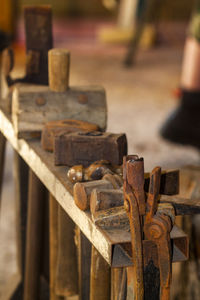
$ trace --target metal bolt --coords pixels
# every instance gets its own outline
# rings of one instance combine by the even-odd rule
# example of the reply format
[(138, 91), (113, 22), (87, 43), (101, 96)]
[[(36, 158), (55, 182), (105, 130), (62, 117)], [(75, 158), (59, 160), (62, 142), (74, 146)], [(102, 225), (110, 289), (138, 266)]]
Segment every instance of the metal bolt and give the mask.
[(42, 106), (46, 104), (46, 99), (43, 97), (38, 97), (38, 99), (37, 97), (35, 101), (38, 106)]

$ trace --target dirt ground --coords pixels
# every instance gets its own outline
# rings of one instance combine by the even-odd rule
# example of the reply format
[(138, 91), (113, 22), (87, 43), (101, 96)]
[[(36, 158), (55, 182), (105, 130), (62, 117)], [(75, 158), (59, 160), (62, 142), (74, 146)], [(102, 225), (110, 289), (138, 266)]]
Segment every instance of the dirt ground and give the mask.
[[(136, 64), (132, 68), (128, 69), (123, 68), (122, 63), (123, 57), (125, 53), (125, 48), (121, 48), (111, 51), (109, 47), (102, 50), (89, 44), (84, 47), (80, 48), (78, 44), (74, 45), (67, 44), (66, 46), (72, 50), (70, 85), (76, 85), (97, 84), (105, 87), (107, 95), (108, 111), (108, 126), (107, 130), (118, 133), (125, 132), (128, 138), (129, 154), (137, 154), (144, 157), (145, 165), (145, 170), (151, 170), (154, 166), (159, 165), (163, 168), (176, 168), (188, 164), (200, 164), (199, 153), (196, 149), (189, 147), (185, 147), (169, 143), (163, 140), (159, 136), (159, 129), (168, 114), (177, 104), (172, 95), (172, 90), (178, 86), (181, 69), (182, 51), (182, 47), (161, 47), (153, 49), (150, 51), (141, 51), (138, 55)], [(15, 215), (14, 194), (12, 170), (12, 150), (9, 145), (7, 149), (6, 167), (2, 200), (0, 224), (0, 288), (6, 281), (9, 275), (16, 270), (15, 257), (16, 253), (15, 244)], [(17, 74), (21, 72), (20, 63), (16, 71)]]

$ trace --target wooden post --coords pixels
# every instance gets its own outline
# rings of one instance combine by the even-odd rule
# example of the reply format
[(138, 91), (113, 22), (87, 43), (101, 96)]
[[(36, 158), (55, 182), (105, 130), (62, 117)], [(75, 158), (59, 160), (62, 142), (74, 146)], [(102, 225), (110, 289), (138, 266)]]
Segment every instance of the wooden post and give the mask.
[(3, 179), (4, 168), (5, 156), (5, 152), (6, 140), (3, 134), (0, 131), (0, 210), (1, 208), (1, 197), (2, 193)]
[(85, 236), (80, 230), (78, 227), (77, 230), (76, 234), (77, 240), (78, 260), (79, 288), (79, 300), (83, 300), (90, 299), (90, 276), (91, 256), (91, 244), (87, 238)]
[(25, 267), (25, 257), (26, 237), (27, 209), (28, 187), (28, 171), (29, 169), (27, 165), (24, 161), (15, 150), (14, 152), (14, 173), (15, 195), (16, 219), (16, 249), (17, 255), (16, 259), (17, 261), (17, 273), (9, 279), (7, 283), (2, 292), (2, 296), (0, 296), (0, 300), (23, 300), (24, 279)]
[(71, 219), (66, 213), (60, 205), (58, 207), (58, 248), (57, 259), (56, 282), (56, 294), (62, 296), (72, 296), (78, 294), (78, 272), (77, 261), (76, 248), (74, 240), (75, 234), (75, 224)]
[(90, 300), (110, 300), (110, 286), (111, 272), (110, 267), (108, 264), (94, 246), (92, 246), (91, 261), (90, 285)]
[(40, 278), (42, 251), (43, 225), (44, 208), (45, 200), (44, 202), (46, 189), (45, 191), (44, 186), (33, 172), (31, 169), (29, 172), (29, 180), (28, 203), (28, 214), (27, 225), (26, 244), (25, 279), (24, 296), (24, 300), (34, 300), (39, 299), (40, 285)]
[[(111, 275), (111, 281), (112, 285), (111, 286), (111, 300), (128, 300), (127, 297), (127, 279), (126, 268), (112, 268)], [(130, 298), (129, 300), (131, 300)]]
[(64, 92), (68, 89), (69, 85), (69, 75), (70, 57), (70, 52), (64, 49), (53, 49), (48, 52), (49, 72), (49, 85), (51, 90), (57, 92)]
[(56, 295), (55, 285), (56, 283), (56, 269), (58, 253), (58, 207), (59, 205), (54, 197), (50, 194), (49, 199), (49, 217), (50, 225), (49, 230), (50, 250), (50, 262), (49, 260), (50, 268), (50, 300), (64, 300), (64, 297), (63, 297)]

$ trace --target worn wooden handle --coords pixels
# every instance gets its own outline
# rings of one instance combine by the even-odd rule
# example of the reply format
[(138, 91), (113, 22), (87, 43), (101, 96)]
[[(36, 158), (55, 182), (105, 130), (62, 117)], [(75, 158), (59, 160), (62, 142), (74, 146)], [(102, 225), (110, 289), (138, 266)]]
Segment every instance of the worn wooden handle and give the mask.
[(113, 187), (112, 183), (106, 180), (96, 180), (98, 181), (80, 182), (76, 183), (74, 186), (73, 190), (74, 200), (76, 204), (80, 209), (84, 211), (89, 209), (90, 207), (90, 197), (93, 189), (97, 189), (95, 188), (102, 189), (112, 189)]
[(94, 246), (92, 246), (91, 260), (90, 281), (90, 300), (110, 300), (110, 288), (111, 282), (110, 284), (111, 277), (111, 273), (110, 275), (111, 270), (110, 266), (108, 264)]
[(70, 53), (68, 50), (64, 49), (55, 49), (57, 48), (49, 50), (48, 55), (49, 76), (49, 85), (51, 90), (57, 92), (64, 92), (68, 89), (69, 85), (69, 75), (70, 57)]
[(74, 241), (74, 236), (75, 224), (59, 204), (58, 211), (58, 251), (57, 262), (56, 279), (55, 277), (56, 283), (55, 289), (57, 295), (64, 296), (72, 296), (78, 294), (78, 269), (77, 264), (76, 247)]
[(123, 206), (124, 202), (124, 198), (123, 191), (120, 189), (100, 189), (96, 188), (98, 189), (93, 189), (90, 199), (90, 210), (92, 215), (94, 216), (98, 211), (120, 206)]

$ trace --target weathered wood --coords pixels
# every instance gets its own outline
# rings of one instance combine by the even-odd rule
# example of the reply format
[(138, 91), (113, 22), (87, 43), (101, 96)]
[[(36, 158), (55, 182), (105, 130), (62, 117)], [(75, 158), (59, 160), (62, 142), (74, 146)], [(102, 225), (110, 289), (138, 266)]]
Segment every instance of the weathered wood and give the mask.
[(123, 156), (127, 154), (127, 140), (125, 134), (119, 134), (96, 132), (81, 133), (75, 132), (76, 133), (66, 134), (60, 135), (55, 137), (55, 165), (66, 165), (70, 166), (82, 164), (85, 167), (96, 161), (102, 160), (106, 160), (115, 165), (122, 165)]
[(24, 257), (25, 259), (26, 232), (27, 223), (28, 197), (28, 174), (29, 170), (27, 165), (24, 161), (18, 154), (15, 150), (14, 152), (14, 177), (16, 201), (16, 222), (17, 244), (17, 255), (18, 267), (23, 278), (24, 273), (25, 263)]
[(49, 288), (50, 277), (49, 258), (49, 247), (50, 249), (49, 232), (49, 193), (47, 189), (43, 185), (44, 189), (44, 200), (43, 198), (44, 204), (43, 224), (43, 227), (41, 228), (42, 234), (42, 242), (41, 249), (42, 247), (41, 262), (41, 272), (40, 291), (41, 289), (40, 297), (48, 297), (50, 291)]
[(13, 294), (11, 299), (15, 300), (16, 299), (23, 299), (24, 278), (25, 268), (25, 261), (26, 241), (27, 219), (27, 214), (28, 206), (27, 208), (28, 198), (28, 174), (29, 170), (28, 166), (25, 162), (19, 155), (15, 150), (14, 153), (14, 180), (15, 188), (16, 222), (16, 232), (17, 264), (17, 268), (19, 273), (21, 277), (21, 282), (16, 290)]
[(5, 111), (6, 111), (9, 113), (11, 112), (11, 108), (12, 94), (9, 87), (12, 82), (9, 75), (13, 67), (14, 61), (14, 56), (13, 51), (10, 47), (6, 49), (5, 49), (2, 54), (1, 71), (1, 92), (0, 90), (1, 96), (1, 104)]
[[(55, 120), (74, 119), (91, 122), (99, 126), (103, 131), (106, 127), (106, 98), (104, 88), (96, 86), (74, 87), (70, 87), (65, 93), (57, 93), (53, 92), (46, 86), (40, 86), (25, 84), (19, 84), (14, 87), (12, 102), (12, 118), (15, 132), (18, 137), (26, 137), (34, 133), (40, 133), (45, 123)], [(82, 98), (86, 98), (83, 104)]]
[(108, 174), (104, 175), (103, 179), (107, 180), (111, 182), (115, 190), (116, 189), (121, 188), (123, 185), (123, 178), (119, 175), (115, 174), (111, 175), (113, 174)]
[(71, 219), (66, 213), (60, 205), (58, 208), (58, 254), (57, 259), (56, 282), (56, 287), (55, 287), (57, 295), (66, 296), (72, 296), (78, 294), (78, 278), (77, 259), (75, 243), (74, 244), (75, 224)]
[(9, 279), (1, 292), (3, 294), (0, 297), (1, 300), (22, 300), (23, 298), (24, 279), (25, 257), (26, 232), (26, 223), (27, 209), (28, 187), (28, 167), (21, 157), (20, 157), (16, 151), (14, 151), (14, 174), (15, 194), (16, 216), (16, 250), (17, 254), (16, 256), (17, 270), (17, 274), (15, 274)]
[(40, 275), (42, 260), (41, 262), (42, 255), (43, 222), (44, 210), (45, 188), (41, 182), (33, 172), (31, 169), (29, 172), (29, 181), (28, 204), (28, 219), (26, 241), (26, 253), (25, 276), (24, 299), (27, 300), (32, 300), (39, 299), (40, 281)]
[(111, 300), (126, 300), (127, 294), (127, 283), (126, 268), (112, 268), (111, 271)]
[(2, 104), (5, 110), (10, 113), (11, 112), (12, 94), (13, 86), (17, 83), (21, 82), (32, 83), (48, 85), (48, 63), (47, 56), (48, 50), (52, 48), (53, 44), (52, 39), (52, 14), (50, 6), (43, 6), (26, 6), (24, 10), (25, 30), (26, 52), (26, 72), (24, 77), (20, 78), (12, 78), (11, 73), (14, 66), (14, 53), (12, 49), (8, 48), (4, 50), (2, 58), (2, 65), (1, 88), (1, 99), (3, 99)]
[(96, 125), (85, 121), (85, 122), (79, 120), (65, 119), (66, 120), (53, 121), (47, 122), (44, 126), (44, 127), (42, 131), (41, 142), (42, 148), (47, 151), (51, 151), (51, 153), (54, 149), (54, 139), (56, 135), (59, 135), (65, 133), (71, 133), (77, 131), (81, 132), (86, 131), (94, 131), (99, 130), (99, 127)]
[[(150, 260), (147, 266), (144, 267), (144, 300), (148, 300), (150, 299), (155, 300), (159, 300), (160, 298), (160, 275), (158, 267), (154, 265), (154, 261)], [(134, 300), (134, 288), (133, 290), (134, 282), (134, 278), (133, 267), (128, 267), (127, 270), (127, 295), (126, 300)]]
[[(41, 148), (40, 141), (36, 140), (27, 141), (23, 139), (18, 140), (14, 132), (10, 118), (0, 110), (0, 128), (4, 133), (6, 137), (10, 142), (11, 144), (18, 152), (43, 183), (73, 220), (80, 228), (88, 238), (95, 246), (109, 264), (111, 264), (112, 258), (112, 245), (116, 243), (120, 235), (109, 234), (109, 236), (106, 235), (94, 225), (90, 217), (84, 212), (79, 209), (74, 202), (73, 193), (73, 186), (67, 178), (66, 175), (67, 170), (66, 167), (55, 167), (54, 163), (53, 154), (46, 152)], [(127, 241), (128, 235), (126, 232), (121, 235)], [(88, 226), (84, 226), (87, 222)]]
[(127, 273), (126, 268), (123, 268), (121, 283), (119, 286), (118, 294), (119, 292), (118, 299), (121, 300), (125, 300), (127, 296)]
[(121, 187), (121, 181), (120, 176), (116, 175), (108, 174), (106, 174), (103, 178), (102, 180), (97, 180), (86, 182), (77, 182), (74, 186), (73, 188), (74, 200), (76, 204), (81, 210), (85, 210), (89, 209), (90, 205), (90, 199), (92, 191), (95, 189), (101, 190), (102, 189), (120, 189)]
[(85, 236), (80, 230), (81, 229), (77, 228), (76, 235), (77, 242), (78, 260), (78, 267), (79, 273), (78, 271), (79, 277), (79, 300), (83, 300), (90, 299), (90, 278), (91, 258), (91, 244), (87, 238)]
[(110, 208), (119, 206), (123, 206), (124, 202), (123, 193), (121, 190), (115, 190), (99, 189), (97, 188), (92, 191), (90, 199), (90, 210), (92, 215), (95, 216), (95, 215), (98, 211), (103, 210)]
[(118, 228), (125, 228), (129, 229), (129, 222), (126, 211), (125, 212), (124, 206), (117, 206), (119, 207), (114, 207), (103, 210), (100, 210), (95, 213), (92, 217), (94, 223), (102, 228), (106, 229), (113, 228), (111, 229)]
[(67, 178), (66, 174), (68, 169), (65, 167), (55, 167), (52, 153), (46, 152), (42, 149), (38, 140), (31, 140), (27, 141), (22, 139), (18, 140), (14, 133), (12, 124), (9, 117), (0, 109), (0, 128), (12, 145), (36, 174), (43, 183), (73, 220), (80, 228), (90, 241), (101, 254), (109, 264), (115, 266), (113, 263), (113, 248), (119, 244), (130, 243), (130, 233), (123, 229), (111, 230), (104, 230), (96, 226), (91, 219), (90, 214), (79, 209), (74, 202), (73, 196), (73, 186)]
[(68, 50), (64, 49), (53, 49), (49, 51), (48, 56), (49, 77), (49, 85), (51, 90), (55, 92), (65, 92), (69, 87), (69, 77), (70, 57), (70, 53)]
[(107, 263), (93, 245), (92, 247), (91, 258), (91, 263), (90, 284), (90, 300), (110, 300), (110, 288), (111, 270), (110, 266)]
[(54, 197), (50, 194), (49, 197), (49, 217), (50, 225), (49, 230), (50, 250), (50, 254), (49, 258), (50, 258), (49, 262), (50, 268), (50, 300), (64, 300), (64, 297), (56, 295), (55, 285), (56, 283), (56, 271), (58, 252), (58, 207), (59, 205)]
[(175, 196), (171, 197), (163, 195), (160, 198), (160, 202), (163, 203), (171, 203), (173, 206), (175, 210), (176, 215), (189, 215), (200, 214), (200, 196), (197, 197), (199, 198), (186, 198)]
[(27, 57), (26, 66), (26, 82), (48, 85), (48, 51), (53, 47), (52, 28), (52, 12), (50, 6), (25, 6), (24, 11), (25, 26), (26, 44), (26, 53)]
[[(190, 243), (190, 259), (181, 264), (179, 269), (177, 273), (177, 283), (175, 283), (176, 287), (174, 291), (174, 299), (181, 300), (195, 300), (199, 299), (200, 290), (199, 269), (199, 242), (200, 238), (199, 229), (199, 215), (194, 216), (187, 216), (181, 217), (180, 221), (183, 229), (188, 235), (192, 243)], [(181, 171), (181, 181), (183, 189), (181, 189), (181, 195), (189, 197), (191, 202), (195, 201), (194, 202), (200, 198), (200, 185), (199, 181), (200, 171), (199, 166), (185, 166)]]
[[(124, 199), (123, 191), (121, 190), (111, 190), (113, 189), (106, 190), (102, 188), (101, 189), (101, 185), (98, 190), (98, 187), (94, 187), (94, 191), (92, 191), (90, 199), (90, 207), (92, 214), (96, 214), (95, 213), (96, 210), (105, 209), (109, 208), (109, 204), (111, 208), (112, 207), (123, 205)], [(200, 197), (195, 199), (185, 198), (177, 196), (173, 196), (173, 197), (165, 195), (161, 195), (160, 198), (159, 202), (162, 203), (171, 203), (173, 206), (175, 210), (176, 215), (189, 215), (200, 214)]]
[(5, 155), (6, 139), (2, 133), (0, 131), (0, 212), (1, 210), (1, 198), (2, 194), (3, 180), (4, 171)]
[(82, 210), (88, 210), (90, 206), (90, 197), (93, 190), (94, 189), (113, 189), (113, 184), (106, 180), (96, 180), (98, 181), (93, 181), (81, 183), (77, 183), (74, 185), (73, 190), (74, 200), (77, 206)]

